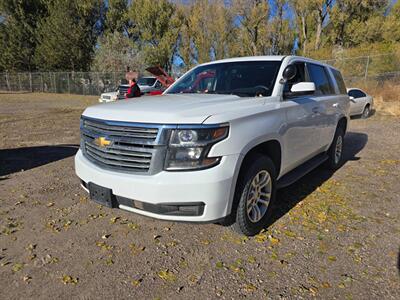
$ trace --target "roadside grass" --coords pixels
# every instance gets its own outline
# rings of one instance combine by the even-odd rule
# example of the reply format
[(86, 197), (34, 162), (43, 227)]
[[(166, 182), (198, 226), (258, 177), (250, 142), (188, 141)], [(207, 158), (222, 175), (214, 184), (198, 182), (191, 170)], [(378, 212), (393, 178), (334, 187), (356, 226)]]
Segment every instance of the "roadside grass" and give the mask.
[(387, 81), (381, 84), (377, 81), (373, 80), (368, 80), (367, 82), (363, 82), (356, 86), (361, 88), (374, 97), (374, 107), (377, 112), (386, 115), (396, 116), (400, 116), (400, 84), (393, 82)]

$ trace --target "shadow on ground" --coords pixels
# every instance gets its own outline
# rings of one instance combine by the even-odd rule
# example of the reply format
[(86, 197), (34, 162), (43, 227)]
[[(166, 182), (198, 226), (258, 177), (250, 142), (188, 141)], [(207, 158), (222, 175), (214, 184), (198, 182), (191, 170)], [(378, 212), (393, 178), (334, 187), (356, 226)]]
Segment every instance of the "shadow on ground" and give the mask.
[(397, 268), (398, 266), (399, 275), (400, 277), (400, 249), (399, 252), (398, 257)]
[[(295, 183), (285, 188), (278, 191), (275, 204), (272, 208), (271, 215), (267, 226), (271, 225), (291, 210), (296, 204), (300, 202), (330, 178), (331, 178), (335, 171), (326, 169), (322, 166), (321, 166), (312, 171)], [(368, 139), (368, 135), (362, 133), (348, 132), (345, 137), (343, 157), (343, 162), (342, 166), (349, 161), (359, 160), (361, 158), (356, 155), (366, 146)]]
[(53, 146), (40, 146), (0, 150), (0, 175), (3, 180), (7, 179), (7, 175), (24, 170), (28, 170), (37, 167), (72, 156), (77, 152), (79, 145), (55, 145)]

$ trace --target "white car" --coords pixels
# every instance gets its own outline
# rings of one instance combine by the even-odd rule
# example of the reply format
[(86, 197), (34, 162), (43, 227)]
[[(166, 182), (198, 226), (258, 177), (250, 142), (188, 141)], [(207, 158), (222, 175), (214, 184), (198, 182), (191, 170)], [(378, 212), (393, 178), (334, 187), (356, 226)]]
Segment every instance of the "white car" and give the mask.
[(372, 96), (365, 93), (365, 92), (358, 88), (348, 88), (347, 91), (348, 95), (350, 99), (350, 116), (362, 115), (360, 116), (363, 118), (368, 118), (370, 115), (373, 109), (373, 98)]
[(103, 205), (165, 220), (233, 224), (233, 228), (246, 235), (254, 235), (265, 227), (271, 215), (271, 207), (278, 189), (289, 185), (322, 163), (333, 169), (340, 167), (343, 153), (343, 143), (349, 117), (349, 99), (340, 71), (330, 66), (307, 58), (292, 56), (262, 56), (226, 59), (200, 65), (187, 72), (160, 96), (152, 96), (90, 107), (85, 110), (81, 118), (81, 146), (75, 157), (75, 169), (84, 189), (89, 192), (91, 199)]
[(137, 83), (140, 89), (141, 93), (145, 94), (153, 91), (157, 91), (162, 89), (162, 83), (155, 77), (142, 77), (138, 79)]
[(112, 101), (120, 100), (125, 98), (125, 94), (127, 91), (130, 85), (124, 84), (121, 85), (120, 84), (116, 91), (104, 93), (103, 92), (98, 100), (101, 103), (114, 102)]

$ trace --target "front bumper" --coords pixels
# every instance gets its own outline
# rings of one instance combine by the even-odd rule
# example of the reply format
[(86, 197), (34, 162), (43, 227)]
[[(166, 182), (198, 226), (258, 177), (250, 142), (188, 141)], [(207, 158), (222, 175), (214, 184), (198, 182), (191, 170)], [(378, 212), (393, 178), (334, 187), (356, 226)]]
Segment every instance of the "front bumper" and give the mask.
[[(80, 150), (75, 157), (75, 164), (76, 174), (86, 185), (90, 182), (112, 190), (112, 194), (118, 199), (117, 204), (119, 208), (147, 216), (165, 220), (196, 222), (209, 222), (221, 219), (229, 214), (234, 191), (237, 174), (236, 167), (239, 159), (239, 155), (224, 156), (219, 165), (209, 169), (197, 171), (177, 172), (169, 172), (163, 171), (154, 175), (141, 175), (121, 173), (100, 168), (85, 158)], [(190, 206), (194, 204), (203, 206), (198, 216), (172, 215), (164, 212), (161, 208), (170, 205), (181, 206)], [(145, 207), (157, 207), (161, 210), (151, 209)], [(135, 201), (140, 204), (135, 206)]]

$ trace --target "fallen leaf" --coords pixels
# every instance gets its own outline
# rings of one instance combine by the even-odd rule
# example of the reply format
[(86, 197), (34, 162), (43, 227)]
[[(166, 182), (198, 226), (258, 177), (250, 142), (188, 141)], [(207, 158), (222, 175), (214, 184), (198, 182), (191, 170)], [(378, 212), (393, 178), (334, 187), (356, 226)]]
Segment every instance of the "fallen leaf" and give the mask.
[(257, 290), (257, 287), (254, 285), (250, 283), (251, 284), (246, 284), (244, 289), (245, 289), (246, 292), (253, 292)]
[(15, 263), (12, 268), (13, 271), (16, 272), (17, 272), (23, 269), (24, 265), (21, 263)]
[(174, 274), (168, 270), (163, 270), (158, 272), (158, 275), (162, 280), (171, 282), (176, 281), (176, 277), (175, 274)]
[(79, 279), (77, 278), (75, 278), (69, 275), (64, 275), (62, 278), (63, 283), (66, 284), (72, 284), (74, 285), (78, 283)]
[(114, 217), (110, 219), (110, 224), (115, 224), (118, 219), (119, 221), (120, 217), (118, 216), (116, 217)]
[(279, 239), (274, 237), (271, 235), (269, 235), (268, 238), (272, 245), (276, 245), (279, 244)]
[(328, 256), (328, 260), (332, 261), (333, 262), (337, 260), (335, 256)]

